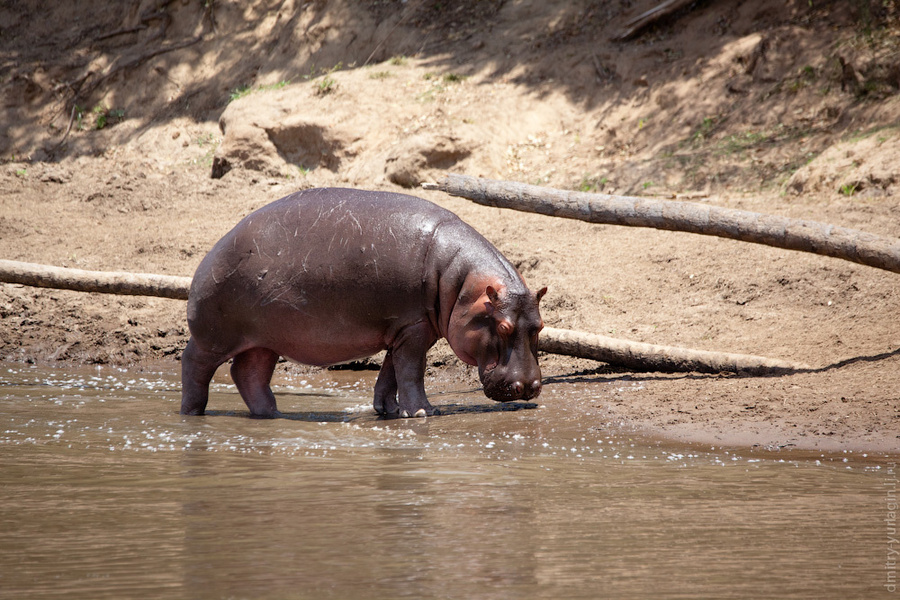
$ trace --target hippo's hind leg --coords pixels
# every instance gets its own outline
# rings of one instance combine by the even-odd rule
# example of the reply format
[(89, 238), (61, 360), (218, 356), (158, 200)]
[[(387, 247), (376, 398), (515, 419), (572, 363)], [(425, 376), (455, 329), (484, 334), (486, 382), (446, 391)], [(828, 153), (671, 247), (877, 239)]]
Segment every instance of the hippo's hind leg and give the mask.
[(227, 360), (227, 356), (222, 356), (210, 353), (199, 347), (193, 337), (188, 343), (182, 355), (182, 397), (181, 414), (188, 415), (203, 415), (205, 411), (208, 401), (209, 384), (218, 367)]
[(381, 367), (375, 386), (373, 407), (377, 414), (388, 416), (399, 416), (400, 409), (397, 399), (397, 392), (398, 388), (391, 350), (388, 350)]
[(279, 355), (273, 351), (266, 348), (257, 347), (249, 349), (235, 356), (231, 368), (231, 375), (240, 394), (250, 410), (251, 417), (262, 418), (273, 418), (279, 416), (274, 395), (270, 387), (270, 383)]

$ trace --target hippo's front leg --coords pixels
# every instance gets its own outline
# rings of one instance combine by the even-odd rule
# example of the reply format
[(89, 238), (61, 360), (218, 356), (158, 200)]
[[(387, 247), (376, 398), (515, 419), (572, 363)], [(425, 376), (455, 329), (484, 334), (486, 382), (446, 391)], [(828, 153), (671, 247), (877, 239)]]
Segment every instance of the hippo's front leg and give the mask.
[[(397, 392), (397, 408), (400, 417), (421, 417), (439, 413), (428, 401), (425, 393), (424, 382), (427, 352), (437, 340), (428, 322), (421, 322), (405, 327), (398, 335), (388, 354), (393, 369)], [(389, 382), (388, 375), (384, 372), (378, 376), (380, 381), (383, 376), (385, 385)]]

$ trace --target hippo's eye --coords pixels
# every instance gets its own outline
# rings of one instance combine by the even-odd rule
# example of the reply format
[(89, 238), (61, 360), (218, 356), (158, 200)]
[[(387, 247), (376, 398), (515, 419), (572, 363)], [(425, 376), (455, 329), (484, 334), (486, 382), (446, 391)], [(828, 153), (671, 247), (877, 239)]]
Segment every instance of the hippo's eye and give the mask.
[(501, 336), (506, 337), (510, 336), (513, 331), (513, 325), (508, 321), (504, 320), (500, 320), (497, 325), (497, 331)]
[(538, 348), (539, 333), (543, 328), (543, 322), (541, 322), (540, 326), (534, 329), (530, 337), (533, 347)]

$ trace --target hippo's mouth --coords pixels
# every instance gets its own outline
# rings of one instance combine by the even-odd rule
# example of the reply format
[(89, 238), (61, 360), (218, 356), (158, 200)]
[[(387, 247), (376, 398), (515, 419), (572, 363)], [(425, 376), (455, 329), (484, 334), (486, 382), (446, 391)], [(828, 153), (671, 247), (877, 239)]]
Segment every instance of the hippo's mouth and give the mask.
[(489, 398), (495, 401), (502, 402), (507, 402), (519, 400), (529, 400), (535, 398), (540, 394), (541, 390), (540, 382), (538, 381), (528, 384), (518, 381), (510, 380), (498, 375), (495, 371), (497, 364), (487, 366), (480, 374), (480, 378), (483, 385), (484, 394)]
[(490, 383), (494, 378), (494, 372), (499, 363), (497, 361), (493, 361), (484, 365), (478, 365), (478, 372), (479, 378), (485, 389), (486, 391), (490, 385)]
[(482, 381), (485, 376), (487, 376), (495, 370), (499, 363), (495, 361), (488, 364), (481, 368), (481, 374)]

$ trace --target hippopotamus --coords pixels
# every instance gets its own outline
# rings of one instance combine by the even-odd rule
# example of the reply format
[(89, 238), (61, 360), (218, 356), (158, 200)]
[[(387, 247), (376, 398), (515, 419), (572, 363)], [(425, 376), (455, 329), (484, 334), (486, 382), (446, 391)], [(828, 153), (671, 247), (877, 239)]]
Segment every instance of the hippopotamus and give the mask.
[(270, 382), (278, 357), (309, 365), (324, 366), (360, 359), (387, 350), (374, 389), (374, 411), (388, 417), (426, 417), (438, 412), (427, 400), (424, 385), (427, 352), (439, 338), (446, 338), (455, 354), (466, 363), (477, 367), (486, 397), (502, 402), (535, 398), (541, 392), (541, 375), (537, 357), (539, 331), (543, 326), (538, 305), (547, 288), (531, 292), (514, 266), (485, 238), (450, 211), (418, 197), (403, 194), (323, 187), (294, 193), (252, 212), (227, 233), (198, 265), (189, 293), (187, 316), (191, 337), (182, 356), (182, 414), (203, 415), (208, 401), (208, 386), (217, 368), (232, 358), (231, 375), (253, 418), (279, 416)]

